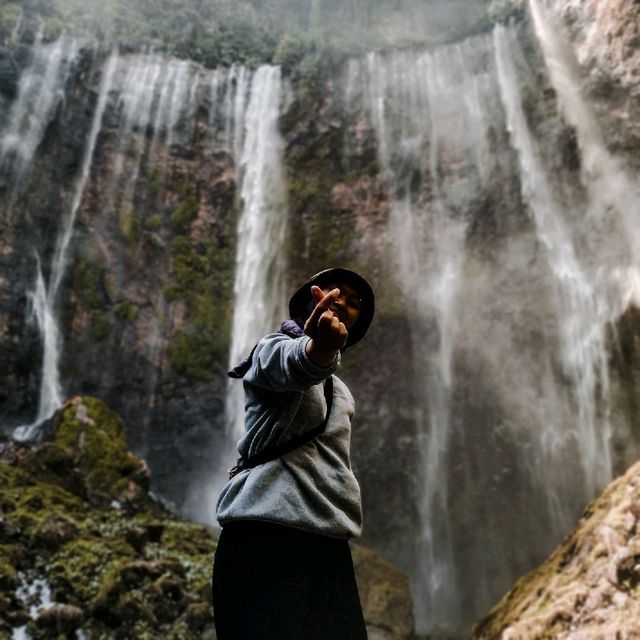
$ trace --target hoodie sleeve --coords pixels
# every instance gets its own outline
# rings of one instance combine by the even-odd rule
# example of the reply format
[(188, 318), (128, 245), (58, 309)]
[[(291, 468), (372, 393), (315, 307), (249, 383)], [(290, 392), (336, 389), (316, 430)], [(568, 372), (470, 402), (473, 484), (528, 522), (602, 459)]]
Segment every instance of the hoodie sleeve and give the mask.
[(312, 386), (321, 382), (333, 373), (338, 368), (340, 361), (340, 353), (329, 367), (322, 367), (314, 363), (306, 353), (306, 345), (310, 339), (307, 335), (296, 339), (280, 333), (266, 335), (258, 344), (254, 352), (251, 366), (244, 378), (244, 382), (272, 391), (304, 391)]

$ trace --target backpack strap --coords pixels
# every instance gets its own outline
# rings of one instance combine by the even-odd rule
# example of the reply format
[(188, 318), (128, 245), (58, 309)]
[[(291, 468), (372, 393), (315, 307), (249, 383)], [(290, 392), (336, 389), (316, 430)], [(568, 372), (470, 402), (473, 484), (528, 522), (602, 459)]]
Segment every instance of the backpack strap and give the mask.
[(238, 458), (236, 465), (229, 470), (229, 481), (242, 471), (253, 468), (259, 465), (278, 458), (296, 449), (320, 435), (325, 431), (331, 413), (333, 398), (333, 379), (330, 375), (324, 382), (324, 395), (326, 402), (327, 410), (323, 422), (316, 427), (295, 436), (289, 440), (262, 451), (246, 459), (242, 457)]

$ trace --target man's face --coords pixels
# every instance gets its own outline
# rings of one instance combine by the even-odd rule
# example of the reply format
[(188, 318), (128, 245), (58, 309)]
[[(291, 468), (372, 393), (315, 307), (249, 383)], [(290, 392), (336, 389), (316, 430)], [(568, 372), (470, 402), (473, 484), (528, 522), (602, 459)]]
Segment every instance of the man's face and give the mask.
[(340, 294), (331, 305), (330, 310), (335, 314), (348, 330), (353, 327), (358, 318), (362, 304), (360, 297), (356, 290), (348, 285), (340, 282), (335, 282), (322, 287), (323, 292), (327, 294), (334, 289), (340, 289)]

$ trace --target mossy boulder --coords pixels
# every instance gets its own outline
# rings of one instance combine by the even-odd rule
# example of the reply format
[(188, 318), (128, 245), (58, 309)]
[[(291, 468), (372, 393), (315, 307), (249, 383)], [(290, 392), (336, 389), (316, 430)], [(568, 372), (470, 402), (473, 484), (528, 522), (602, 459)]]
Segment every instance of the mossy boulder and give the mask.
[[(68, 400), (45, 429), (47, 441), (31, 448), (13, 443), (0, 444), (0, 638), (12, 638), (13, 628), (25, 626), (34, 640), (75, 636), (80, 629), (86, 637), (108, 640), (120, 638), (165, 638), (169, 640), (215, 640), (211, 594), (211, 567), (216, 545), (211, 528), (179, 520), (152, 499), (147, 493), (148, 473), (142, 461), (127, 451), (123, 424), (119, 417), (97, 398), (79, 397)], [(370, 550), (354, 545), (354, 562), (364, 610), (371, 637), (402, 640), (412, 637), (411, 602), (407, 577)], [(132, 483), (136, 488), (133, 500), (128, 494)]]
[(209, 582), (215, 543), (210, 528), (178, 520), (147, 494), (149, 475), (144, 461), (128, 453), (122, 420), (97, 398), (76, 397), (66, 403), (44, 429), (47, 441), (31, 448), (8, 442), (0, 446), (0, 637), (12, 637), (12, 628), (26, 626), (31, 638), (73, 637), (80, 628), (88, 638), (174, 638), (184, 640), (214, 637)]
[(360, 598), (362, 605), (369, 637), (387, 640), (405, 640), (412, 637), (414, 626), (409, 581), (408, 576), (393, 565), (371, 550), (358, 545), (352, 545), (352, 554)]
[(145, 499), (149, 477), (148, 470), (144, 461), (132, 455), (128, 450), (125, 437), (125, 429), (123, 421), (101, 401), (90, 397), (77, 397), (68, 401), (53, 419), (53, 448), (49, 446), (49, 467), (56, 464), (56, 456), (63, 460), (66, 454), (70, 456), (77, 474), (82, 475), (87, 499), (93, 503), (109, 503), (114, 500), (125, 503), (129, 503)]

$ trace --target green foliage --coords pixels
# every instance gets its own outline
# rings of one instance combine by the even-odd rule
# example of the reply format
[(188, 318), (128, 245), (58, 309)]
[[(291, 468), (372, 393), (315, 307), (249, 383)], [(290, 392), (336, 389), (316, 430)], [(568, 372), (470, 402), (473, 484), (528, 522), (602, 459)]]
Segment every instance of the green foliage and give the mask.
[(157, 197), (161, 192), (164, 180), (163, 172), (162, 168), (156, 165), (150, 166), (147, 171), (147, 184), (151, 197)]
[(304, 57), (310, 53), (314, 48), (310, 42), (298, 35), (285, 34), (278, 43), (274, 56), (274, 64), (281, 66), (285, 74), (289, 74), (300, 64)]
[(150, 216), (145, 220), (145, 224), (149, 230), (155, 230), (159, 228), (162, 223), (162, 219), (160, 215), (156, 214)]
[(198, 212), (198, 203), (196, 195), (190, 195), (187, 199), (182, 202), (171, 215), (171, 222), (176, 228), (183, 231), (190, 225), (192, 221), (196, 219)]
[(116, 316), (128, 322), (134, 322), (137, 317), (139, 309), (137, 305), (133, 301), (129, 300), (124, 300), (123, 302), (119, 303), (114, 306), (114, 312)]
[[(212, 230), (209, 238), (194, 245), (190, 236), (180, 234), (175, 237), (172, 244), (173, 270), (171, 280), (164, 290), (165, 296), (169, 302), (182, 300), (187, 307), (189, 324), (176, 335), (169, 349), (170, 362), (174, 370), (192, 379), (211, 380), (211, 369), (214, 363), (226, 360), (231, 328), (231, 312), (234, 257), (234, 246)], [(191, 211), (184, 216), (189, 219), (194, 211), (196, 195), (188, 195), (186, 202), (193, 200)]]
[(100, 264), (91, 263), (84, 257), (78, 255), (73, 270), (73, 290), (81, 305), (89, 312), (90, 326), (90, 335), (92, 340), (97, 342), (103, 340), (109, 335), (111, 327), (109, 315), (109, 296), (107, 290), (106, 276), (104, 267)]
[[(294, 0), (276, 0), (267, 3), (251, 0), (86, 0), (23, 0), (24, 11), (45, 16), (45, 34), (52, 39), (63, 31), (116, 44), (124, 52), (151, 49), (197, 62), (211, 68), (236, 63), (253, 67), (272, 62), (284, 65), (285, 73), (295, 75), (297, 69), (309, 80), (313, 69), (337, 53), (339, 59), (373, 50), (437, 44), (474, 33), (510, 11), (505, 5), (522, 5), (521, 0), (461, 0), (418, 3), (414, 0), (363, 3), (359, 0), (316, 3), (315, 16), (310, 15), (309, 4)], [(18, 4), (10, 1), (6, 24), (11, 23)]]
[(104, 304), (105, 300), (104, 277), (104, 270), (96, 265), (88, 263), (86, 259), (82, 257), (78, 257), (76, 261), (73, 273), (73, 291), (86, 307), (91, 308), (99, 308)]
[(169, 355), (173, 369), (189, 378), (208, 381), (213, 379), (211, 369), (215, 361), (216, 349), (213, 340), (200, 333), (187, 334), (180, 330), (175, 336), (169, 348)]
[(0, 5), (0, 42), (5, 42), (9, 41), (14, 31), (16, 25), (22, 13), (22, 8), (16, 3), (11, 2)]
[(107, 313), (99, 310), (92, 310), (90, 314), (91, 327), (90, 330), (91, 339), (95, 342), (99, 342), (105, 339), (110, 333), (111, 324)]
[(119, 221), (119, 228), (121, 233), (128, 242), (131, 245), (135, 243), (139, 237), (140, 231), (140, 225), (132, 205), (128, 202), (121, 211)]

